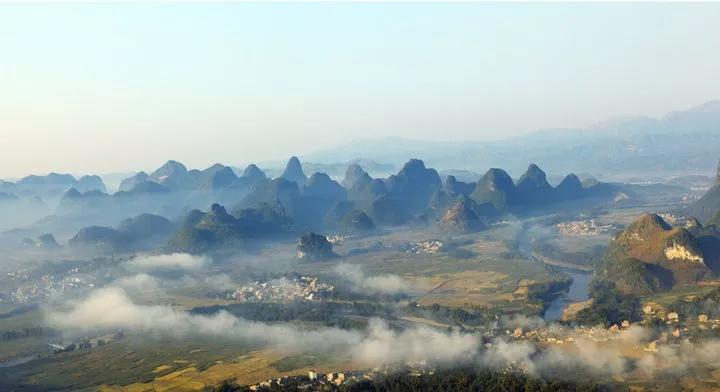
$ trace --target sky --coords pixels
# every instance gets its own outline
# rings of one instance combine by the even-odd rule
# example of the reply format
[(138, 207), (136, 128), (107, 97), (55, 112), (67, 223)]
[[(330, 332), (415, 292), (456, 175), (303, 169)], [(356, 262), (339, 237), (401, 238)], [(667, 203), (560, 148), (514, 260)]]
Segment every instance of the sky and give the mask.
[(391, 3), (267, 3), (0, 4), (0, 179), (53, 171), (79, 174), (153, 169), (169, 159), (179, 160), (191, 167), (204, 168), (216, 162), (233, 165), (280, 159), (362, 139), (392, 137), (432, 140), (494, 140), (545, 128), (582, 128), (618, 115), (637, 114), (655, 117), (720, 98), (720, 4), (518, 3)]

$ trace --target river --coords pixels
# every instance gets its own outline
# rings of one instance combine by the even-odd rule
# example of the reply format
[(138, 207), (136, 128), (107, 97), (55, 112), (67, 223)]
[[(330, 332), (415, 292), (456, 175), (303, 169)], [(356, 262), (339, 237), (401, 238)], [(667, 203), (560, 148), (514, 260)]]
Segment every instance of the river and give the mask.
[(584, 301), (589, 298), (589, 285), (594, 275), (586, 272), (568, 271), (568, 273), (572, 278), (572, 282), (567, 293), (553, 300), (545, 310), (543, 317), (546, 321), (556, 321), (561, 319), (564, 311), (570, 303), (575, 302)]
[[(547, 321), (556, 321), (561, 319), (564, 311), (570, 303), (582, 301), (589, 299), (589, 285), (593, 278), (593, 273), (567, 268), (561, 268), (571, 276), (572, 282), (567, 293), (553, 300), (548, 306), (543, 314), (543, 318)], [(519, 251), (524, 254), (529, 261), (539, 263), (544, 263), (533, 254), (532, 249), (531, 240), (528, 236), (527, 230), (524, 229), (516, 235), (516, 239)]]

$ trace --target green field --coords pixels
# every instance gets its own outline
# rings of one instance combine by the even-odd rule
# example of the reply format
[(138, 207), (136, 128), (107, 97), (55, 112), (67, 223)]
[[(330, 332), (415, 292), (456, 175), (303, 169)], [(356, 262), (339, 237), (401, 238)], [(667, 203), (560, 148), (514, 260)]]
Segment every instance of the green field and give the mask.
[(159, 339), (129, 335), (124, 338), (90, 350), (58, 354), (15, 367), (0, 369), (1, 378), (6, 385), (27, 385), (27, 389), (32, 389), (32, 385), (40, 385), (48, 389), (56, 389), (65, 388), (75, 390), (95, 387), (104, 384), (126, 385), (138, 382), (147, 382), (191, 365), (201, 371), (220, 362), (234, 361), (252, 348), (238, 343), (193, 338), (191, 342), (173, 339)]

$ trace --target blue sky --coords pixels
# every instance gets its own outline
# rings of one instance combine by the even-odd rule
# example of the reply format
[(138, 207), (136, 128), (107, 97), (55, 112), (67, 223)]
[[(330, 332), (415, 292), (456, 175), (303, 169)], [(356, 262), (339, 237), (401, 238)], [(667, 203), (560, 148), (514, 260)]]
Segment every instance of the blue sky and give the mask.
[(542, 128), (587, 126), (607, 118), (630, 113), (655, 116), (720, 98), (720, 4), (496, 4), (320, 3), (310, 4), (185, 3), (179, 4), (0, 4), (0, 139), (4, 148), (0, 158), (0, 177), (57, 171), (78, 173), (119, 171), (152, 168), (171, 158), (181, 160), (196, 168), (218, 162), (236, 164), (277, 159), (359, 139), (392, 136), (437, 140), (477, 140), (502, 138)]

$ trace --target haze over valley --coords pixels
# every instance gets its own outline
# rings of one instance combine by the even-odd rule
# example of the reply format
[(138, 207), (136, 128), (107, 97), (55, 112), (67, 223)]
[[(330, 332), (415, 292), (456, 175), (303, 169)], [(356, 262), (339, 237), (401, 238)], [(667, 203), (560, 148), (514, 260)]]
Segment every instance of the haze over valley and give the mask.
[[(695, 372), (711, 371), (713, 337), (720, 255), (718, 182), (701, 175), (638, 183), (604, 182), (567, 173), (552, 186), (544, 170), (533, 163), (515, 180), (503, 168), (490, 168), (476, 180), (460, 181), (450, 169), (443, 174), (412, 158), (393, 174), (377, 179), (361, 166), (390, 168), (362, 158), (348, 164), (339, 182), (322, 172), (307, 174), (299, 158), (291, 157), (276, 177), (251, 164), (241, 170), (220, 163), (199, 171), (172, 160), (152, 171), (128, 175), (111, 194), (100, 176), (73, 177), (68, 175), (31, 176), (2, 184), (4, 213), (2, 298), (4, 331), (3, 379), (8, 388), (31, 389), (30, 375), (45, 388), (154, 388), (171, 383), (181, 389), (210, 388), (225, 381), (250, 386), (275, 377), (281, 385), (356, 386), (419, 371), (433, 383), (432, 369), (460, 366), (484, 373), (513, 368), (513, 377), (529, 377), (524, 383), (564, 382), (573, 387), (621, 389), (633, 384), (659, 388), (679, 375), (690, 385), (713, 387), (711, 381), (689, 377), (685, 371), (665, 372), (680, 357)], [(317, 369), (349, 375), (336, 383), (306, 378)], [(124, 368), (132, 363), (143, 364), (129, 372), (108, 372), (86, 361)], [(93, 370), (71, 380), (66, 376), (81, 366)], [(262, 366), (262, 373), (244, 373), (252, 366)]]
[(324, 3), (0, 4), (0, 46), (8, 61), (0, 65), (0, 137), (0, 391), (711, 391), (720, 390), (720, 92), (718, 4)]

